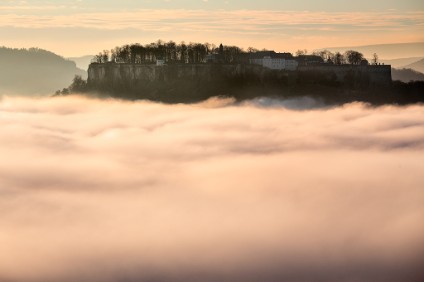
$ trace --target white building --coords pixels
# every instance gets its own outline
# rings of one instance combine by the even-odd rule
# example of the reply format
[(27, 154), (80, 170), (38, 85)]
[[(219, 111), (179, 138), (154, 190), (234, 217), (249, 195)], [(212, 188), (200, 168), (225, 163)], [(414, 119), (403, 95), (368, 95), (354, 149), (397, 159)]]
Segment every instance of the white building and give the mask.
[(262, 59), (262, 63), (263, 67), (266, 67), (275, 70), (281, 70), (285, 69), (286, 64), (286, 60), (281, 58), (272, 58), (268, 56)]
[(298, 62), (294, 60), (290, 59), (280, 58), (272, 58), (269, 56), (267, 56), (260, 59), (256, 58), (255, 59), (251, 59), (250, 62), (252, 64), (262, 65), (264, 67), (275, 70), (288, 70), (292, 71), (296, 70), (298, 66)]
[(165, 60), (161, 59), (157, 59), (156, 61), (156, 65), (159, 66), (164, 66), (165, 64)]
[(298, 66), (298, 62), (295, 60), (286, 60), (286, 64), (285, 69), (290, 71), (294, 71), (297, 70)]

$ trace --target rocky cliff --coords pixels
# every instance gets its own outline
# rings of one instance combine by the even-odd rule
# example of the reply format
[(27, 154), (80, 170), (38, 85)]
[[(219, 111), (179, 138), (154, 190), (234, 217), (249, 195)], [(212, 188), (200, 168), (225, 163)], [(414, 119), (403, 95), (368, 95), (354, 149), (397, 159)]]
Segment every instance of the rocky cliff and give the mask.
[(299, 66), (298, 72), (302, 74), (307, 73), (319, 73), (323, 75), (328, 76), (333, 80), (337, 82), (350, 84), (354, 83), (368, 86), (371, 85), (379, 85), (388, 86), (392, 83), (391, 66), (389, 65), (326, 65)]
[(90, 65), (88, 72), (88, 89), (104, 91), (112, 94), (115, 96), (125, 95), (125, 98), (144, 99), (157, 100), (167, 102), (186, 102), (199, 101), (214, 96), (224, 95), (235, 96), (241, 91), (248, 89), (252, 90), (255, 88), (268, 83), (270, 79), (277, 81), (287, 81), (288, 74), (284, 72), (273, 72), (260, 66), (253, 65), (227, 64), (181, 64), (158, 66), (154, 65), (134, 64), (117, 64), (113, 63), (99, 64), (94, 63)]
[(363, 89), (377, 85), (391, 85), (391, 71), (390, 66), (337, 66), (327, 65), (299, 67), (298, 71), (280, 71), (272, 70), (255, 65), (239, 64), (174, 64), (161, 66), (141, 64), (94, 63), (89, 66), (88, 75), (88, 87), (92, 90), (97, 90), (108, 93), (115, 97), (134, 99), (147, 99), (166, 102), (191, 102), (200, 101), (213, 96), (225, 95), (243, 99), (266, 95), (295, 95), (309, 92), (323, 86), (322, 92), (336, 92), (342, 89)]

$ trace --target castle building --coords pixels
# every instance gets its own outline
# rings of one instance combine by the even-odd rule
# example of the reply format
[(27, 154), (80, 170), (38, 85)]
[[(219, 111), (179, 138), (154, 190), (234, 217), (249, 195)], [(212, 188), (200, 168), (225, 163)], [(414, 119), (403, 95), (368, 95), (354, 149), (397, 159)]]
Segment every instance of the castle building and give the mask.
[(164, 66), (165, 64), (165, 60), (163, 59), (157, 59), (156, 61), (156, 65), (159, 66)]
[(298, 63), (293, 57), (291, 53), (277, 53), (273, 51), (262, 51), (258, 52), (252, 53), (250, 55), (249, 63), (252, 64), (260, 65), (267, 68), (274, 70), (285, 70), (294, 71), (297, 69)]

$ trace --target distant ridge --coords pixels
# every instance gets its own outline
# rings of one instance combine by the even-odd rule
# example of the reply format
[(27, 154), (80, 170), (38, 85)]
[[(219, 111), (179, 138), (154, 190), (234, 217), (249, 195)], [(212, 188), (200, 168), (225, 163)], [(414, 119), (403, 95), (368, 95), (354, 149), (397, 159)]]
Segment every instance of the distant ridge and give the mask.
[(404, 68), (408, 68), (413, 69), (422, 73), (424, 73), (424, 59), (422, 59), (418, 61), (405, 66)]
[(4, 47), (0, 47), (0, 94), (11, 95), (15, 94), (26, 95), (47, 95), (52, 94), (57, 90), (62, 88), (70, 84), (75, 75), (79, 75), (86, 77), (86, 71), (77, 68), (75, 62), (66, 59), (56, 54), (49, 51), (37, 48), (23, 49), (16, 49)]
[(420, 72), (415, 71), (415, 70), (408, 68), (404, 68), (402, 69), (392, 69), (392, 79), (394, 80), (398, 80), (403, 82), (418, 81), (424, 81), (424, 74)]
[(391, 65), (394, 68), (402, 68), (419, 61), (424, 58), (422, 57), (412, 57), (410, 58), (406, 58), (390, 59), (386, 59), (380, 58), (379, 61), (387, 65)]
[(347, 50), (355, 50), (363, 53), (366, 58), (372, 58), (373, 54), (376, 53), (378, 54), (379, 58), (383, 58), (387, 60), (392, 59), (404, 58), (409, 57), (424, 57), (424, 42), (417, 42), (413, 43), (406, 43), (384, 44), (358, 46), (332, 47), (317, 49), (322, 50), (326, 49), (330, 51), (334, 52), (338, 51), (343, 52)]
[(83, 70), (88, 70), (88, 67), (91, 62), (92, 58), (93, 60), (94, 55), (85, 55), (87, 56), (75, 57), (71, 57), (67, 58), (67, 59), (75, 62), (77, 67)]

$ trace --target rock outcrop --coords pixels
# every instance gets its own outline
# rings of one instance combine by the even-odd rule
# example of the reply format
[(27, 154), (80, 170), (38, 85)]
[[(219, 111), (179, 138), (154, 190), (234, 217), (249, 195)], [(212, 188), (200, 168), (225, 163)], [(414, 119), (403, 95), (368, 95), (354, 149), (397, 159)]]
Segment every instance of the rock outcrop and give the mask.
[(300, 66), (297, 71), (271, 70), (258, 65), (244, 64), (173, 64), (161, 66), (143, 64), (93, 63), (89, 66), (88, 75), (88, 89), (106, 92), (115, 97), (120, 97), (130, 99), (147, 99), (172, 103), (201, 101), (210, 97), (224, 95), (242, 99), (268, 95), (282, 95), (314, 89), (318, 86), (333, 87), (327, 92), (336, 92), (342, 89), (365, 89), (376, 86), (391, 86), (391, 66), (356, 66), (346, 65), (340, 66), (330, 65)]

